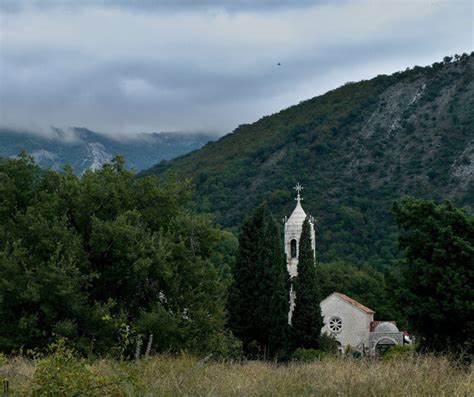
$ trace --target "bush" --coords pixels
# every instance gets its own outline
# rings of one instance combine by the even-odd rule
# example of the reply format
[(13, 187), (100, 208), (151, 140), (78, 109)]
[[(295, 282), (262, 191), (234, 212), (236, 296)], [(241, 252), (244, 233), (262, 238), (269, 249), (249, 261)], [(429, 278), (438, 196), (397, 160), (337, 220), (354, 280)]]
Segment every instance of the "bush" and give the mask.
[(296, 349), (291, 358), (295, 361), (306, 362), (319, 361), (324, 358), (327, 354), (327, 353), (321, 350), (315, 349), (310, 349), (298, 348), (300, 349)]
[(231, 360), (235, 360), (241, 358), (243, 353), (242, 348), (242, 342), (238, 339), (233, 336), (230, 332), (224, 332), (213, 337), (209, 344), (211, 353), (214, 358), (226, 359)]
[(65, 339), (61, 339), (49, 347), (51, 354), (38, 361), (34, 377), (34, 395), (49, 396), (70, 396), (75, 395), (100, 396), (113, 394), (117, 394), (118, 390), (112, 381), (107, 377), (96, 372), (89, 367), (84, 359), (78, 357), (74, 351), (66, 346)]
[(321, 351), (331, 354), (336, 355), (338, 352), (338, 345), (336, 340), (333, 336), (326, 334), (322, 334), (319, 338), (319, 347)]
[(382, 358), (385, 362), (386, 361), (397, 359), (397, 360), (402, 359), (406, 359), (412, 356), (413, 352), (413, 350), (412, 346), (404, 345), (395, 345), (383, 353)]

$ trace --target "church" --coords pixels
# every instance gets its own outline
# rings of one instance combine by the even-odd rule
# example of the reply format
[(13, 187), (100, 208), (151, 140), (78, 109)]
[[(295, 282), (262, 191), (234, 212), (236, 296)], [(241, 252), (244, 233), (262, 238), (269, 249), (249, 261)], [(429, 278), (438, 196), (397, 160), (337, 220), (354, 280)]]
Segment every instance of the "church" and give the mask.
[[(335, 292), (322, 300), (320, 304), (324, 325), (321, 332), (334, 337), (338, 344), (340, 352), (344, 352), (350, 350), (359, 352), (365, 355), (376, 355), (395, 345), (404, 344), (404, 333), (399, 331), (394, 321), (374, 321), (375, 311), (369, 308), (346, 295), (339, 292)], [(287, 267), (291, 280), (298, 275), (298, 248), (304, 220), (308, 218), (311, 229), (311, 237), (313, 250), (316, 260), (316, 239), (315, 220), (312, 216), (308, 216), (303, 209), (301, 203), (302, 199), (301, 194), (303, 187), (298, 183), (294, 188), (297, 194), (296, 201), (296, 206), (289, 218), (284, 217), (284, 243), (287, 260)], [(295, 302), (295, 294), (292, 286), (290, 292), (290, 308), (288, 318), (290, 325)]]

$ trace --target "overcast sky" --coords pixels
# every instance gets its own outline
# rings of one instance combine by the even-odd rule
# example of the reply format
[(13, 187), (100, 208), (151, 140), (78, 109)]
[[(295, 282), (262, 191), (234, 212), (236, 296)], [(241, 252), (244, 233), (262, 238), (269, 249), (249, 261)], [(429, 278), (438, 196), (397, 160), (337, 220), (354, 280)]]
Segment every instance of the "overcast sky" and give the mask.
[(432, 64), (447, 55), (473, 51), (473, 0), (356, 0), (352, 1), (188, 0), (46, 0), (40, 1), (0, 0), (1, 8), (0, 35), (0, 125), (31, 130), (44, 130), (53, 126), (61, 128), (80, 126), (110, 134), (162, 131), (208, 131), (226, 133), (243, 123), (248, 123), (351, 81), (371, 78), (379, 74), (403, 70), (408, 66)]

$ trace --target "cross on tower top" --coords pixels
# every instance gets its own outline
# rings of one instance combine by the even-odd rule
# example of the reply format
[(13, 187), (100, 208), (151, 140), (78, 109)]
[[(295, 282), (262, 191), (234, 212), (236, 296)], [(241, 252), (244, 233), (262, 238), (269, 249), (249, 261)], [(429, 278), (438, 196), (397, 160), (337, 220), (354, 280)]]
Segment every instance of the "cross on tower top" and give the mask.
[(300, 196), (300, 193), (304, 188), (298, 181), (296, 185), (293, 189), (297, 192), (297, 197), (294, 199), (297, 200), (299, 203), (302, 199), (303, 200)]

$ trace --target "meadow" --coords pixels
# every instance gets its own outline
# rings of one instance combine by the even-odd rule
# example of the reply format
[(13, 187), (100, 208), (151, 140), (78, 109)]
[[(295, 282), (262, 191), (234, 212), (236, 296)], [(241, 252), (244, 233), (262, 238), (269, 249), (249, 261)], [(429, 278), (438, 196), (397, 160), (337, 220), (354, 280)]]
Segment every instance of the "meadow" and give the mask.
[(56, 354), (39, 359), (13, 358), (4, 360), (0, 368), (0, 375), (3, 379), (4, 395), (97, 396), (134, 396), (139, 395), (164, 396), (365, 396), (474, 396), (473, 366), (462, 366), (445, 357), (427, 355), (386, 361), (380, 360), (341, 359), (333, 357), (310, 363), (300, 363), (278, 364), (260, 361), (240, 363), (223, 361), (203, 360), (184, 355), (176, 357), (162, 355), (149, 357), (134, 361), (100, 360), (89, 361), (65, 354)]

